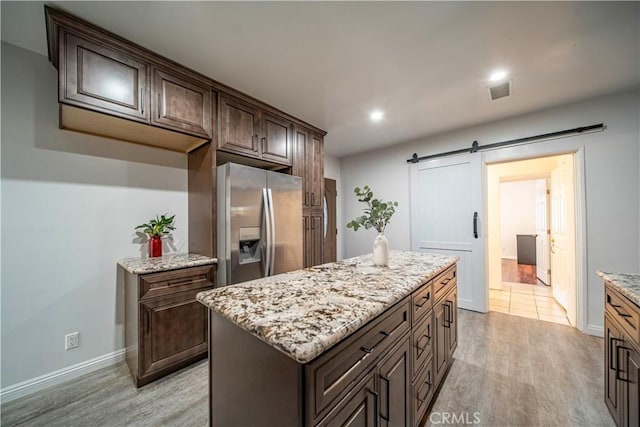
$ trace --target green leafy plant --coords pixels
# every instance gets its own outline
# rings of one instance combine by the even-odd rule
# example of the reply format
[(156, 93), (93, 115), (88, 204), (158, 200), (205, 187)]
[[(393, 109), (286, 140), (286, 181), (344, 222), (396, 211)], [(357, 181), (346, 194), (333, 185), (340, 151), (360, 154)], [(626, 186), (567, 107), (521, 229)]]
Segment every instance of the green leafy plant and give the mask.
[(148, 222), (135, 227), (135, 230), (142, 229), (142, 231), (150, 236), (160, 236), (169, 233), (176, 228), (173, 226), (175, 215), (169, 217), (165, 214), (160, 216), (156, 215), (156, 219), (152, 219)]
[(395, 212), (395, 208), (399, 203), (390, 201), (386, 202), (374, 198), (372, 190), (367, 185), (362, 190), (357, 186), (354, 190), (359, 202), (365, 203), (367, 206), (364, 210), (365, 214), (354, 219), (347, 224), (347, 228), (353, 228), (356, 232), (361, 226), (366, 229), (375, 228), (379, 233), (383, 233), (386, 227), (390, 222), (391, 218)]

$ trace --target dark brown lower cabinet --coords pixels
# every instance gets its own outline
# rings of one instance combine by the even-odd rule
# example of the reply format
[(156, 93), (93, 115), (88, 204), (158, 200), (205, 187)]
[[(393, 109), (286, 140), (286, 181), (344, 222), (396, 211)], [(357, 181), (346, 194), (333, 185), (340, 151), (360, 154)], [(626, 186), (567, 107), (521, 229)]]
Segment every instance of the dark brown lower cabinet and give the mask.
[(379, 393), (380, 403), (379, 409), (380, 425), (384, 427), (402, 427), (410, 425), (411, 415), (411, 362), (410, 364), (411, 353), (410, 336), (406, 336), (380, 363), (379, 374), (379, 379), (380, 389)]
[(340, 404), (321, 421), (316, 425), (323, 427), (340, 427), (344, 426), (355, 427), (377, 427), (377, 413), (379, 393), (376, 390), (375, 383), (376, 376), (374, 369), (366, 375), (340, 403)]
[(636, 427), (640, 425), (640, 308), (605, 281), (605, 367), (605, 402), (616, 424), (622, 427)]
[(213, 288), (214, 267), (209, 265), (138, 275), (124, 272), (125, 302), (125, 357), (137, 388), (207, 356), (208, 352), (208, 315), (206, 307), (196, 300), (196, 293)]
[[(443, 275), (455, 271), (455, 266), (423, 286), (311, 361), (301, 364), (212, 311), (209, 318), (211, 356), (209, 360), (210, 384), (210, 425), (227, 427), (251, 425), (270, 426), (362, 426), (401, 427), (422, 425), (438, 388), (453, 360), (452, 355), (457, 345), (457, 287), (456, 280), (449, 280), (439, 302), (433, 307), (431, 298), (425, 298), (432, 288), (434, 280), (441, 280)], [(442, 350), (440, 376), (436, 378), (434, 359)]]
[(457, 346), (457, 288), (454, 287), (448, 294), (435, 304), (434, 311), (434, 330), (436, 338), (436, 343), (434, 351), (434, 373), (437, 385), (439, 384), (450, 365), (452, 355)]

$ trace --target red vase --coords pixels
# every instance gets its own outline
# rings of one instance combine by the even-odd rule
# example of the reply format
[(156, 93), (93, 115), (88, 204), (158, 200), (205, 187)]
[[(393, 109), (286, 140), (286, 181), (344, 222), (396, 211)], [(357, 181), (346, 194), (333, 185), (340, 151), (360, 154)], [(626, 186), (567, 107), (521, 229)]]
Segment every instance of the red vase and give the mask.
[(152, 257), (158, 257), (162, 256), (162, 241), (160, 236), (151, 236), (149, 242), (149, 256)]

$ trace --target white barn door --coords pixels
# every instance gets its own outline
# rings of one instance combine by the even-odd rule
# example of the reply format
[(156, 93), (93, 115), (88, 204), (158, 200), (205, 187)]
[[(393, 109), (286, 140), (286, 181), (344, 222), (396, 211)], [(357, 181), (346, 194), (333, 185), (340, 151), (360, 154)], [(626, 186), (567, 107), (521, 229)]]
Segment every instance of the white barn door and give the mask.
[(457, 256), (461, 259), (458, 264), (458, 304), (462, 308), (483, 312), (487, 311), (486, 296), (484, 242), (482, 214), (482, 177), (480, 152), (423, 161), (411, 165), (410, 178), (411, 224), (411, 246), (413, 251), (438, 253)]

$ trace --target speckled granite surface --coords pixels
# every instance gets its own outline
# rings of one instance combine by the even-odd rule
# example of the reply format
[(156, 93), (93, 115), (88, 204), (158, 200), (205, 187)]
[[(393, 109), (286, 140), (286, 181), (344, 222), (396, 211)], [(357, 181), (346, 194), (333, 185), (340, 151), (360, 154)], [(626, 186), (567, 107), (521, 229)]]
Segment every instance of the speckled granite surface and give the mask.
[(389, 267), (374, 267), (371, 255), (363, 256), (261, 279), (199, 293), (196, 298), (208, 307), (300, 363), (309, 362), (337, 343), (457, 261), (457, 257), (431, 254), (391, 251)]
[(637, 305), (640, 306), (640, 274), (613, 273), (597, 271), (597, 275), (599, 276), (612, 285), (621, 293), (626, 296)]
[(118, 263), (128, 271), (133, 274), (142, 274), (158, 272), (203, 265), (213, 264), (217, 263), (217, 259), (196, 254), (181, 253), (177, 254), (171, 254), (160, 257), (150, 258), (127, 258), (119, 260)]

